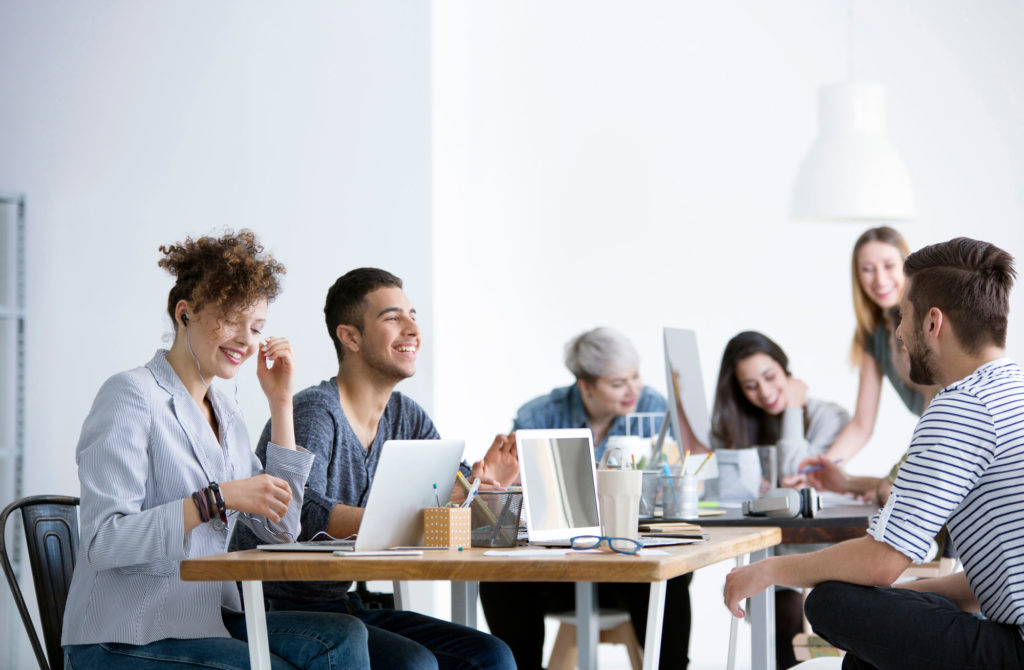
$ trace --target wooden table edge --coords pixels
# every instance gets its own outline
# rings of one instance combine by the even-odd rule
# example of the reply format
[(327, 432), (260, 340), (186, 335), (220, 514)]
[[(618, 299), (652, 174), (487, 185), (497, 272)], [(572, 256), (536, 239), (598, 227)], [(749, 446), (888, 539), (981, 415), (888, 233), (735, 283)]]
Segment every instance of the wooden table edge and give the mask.
[(381, 580), (493, 581), (652, 582), (666, 580), (722, 561), (777, 545), (782, 541), (782, 529), (771, 526), (739, 527), (731, 526), (704, 529), (712, 536), (708, 542), (680, 547), (666, 547), (670, 556), (573, 555), (548, 559), (487, 557), (476, 561), (487, 549), (473, 548), (462, 551), (427, 552), (422, 556), (386, 557), (340, 557), (327, 553), (291, 552), (269, 552), (255, 549), (181, 561), (180, 578), (186, 581), (354, 581)]

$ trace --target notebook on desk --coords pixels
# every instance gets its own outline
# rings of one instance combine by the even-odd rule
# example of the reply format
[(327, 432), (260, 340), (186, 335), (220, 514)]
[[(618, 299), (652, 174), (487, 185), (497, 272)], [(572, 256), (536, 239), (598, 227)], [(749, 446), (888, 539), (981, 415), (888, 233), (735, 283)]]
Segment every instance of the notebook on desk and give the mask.
[(443, 504), (449, 497), (462, 456), (464, 445), (463, 440), (389, 440), (384, 444), (357, 536), (354, 540), (332, 540), (258, 545), (258, 549), (272, 551), (376, 551), (396, 547), (421, 545), (423, 541), (423, 508), (437, 505), (434, 486)]
[[(516, 437), (528, 537), (529, 543), (544, 546), (568, 547), (573, 537), (585, 535), (602, 535), (601, 530), (591, 430), (587, 429), (559, 429), (555, 430), (516, 430)], [(655, 538), (639, 537), (644, 546), (661, 546), (692, 543), (692, 538)]]

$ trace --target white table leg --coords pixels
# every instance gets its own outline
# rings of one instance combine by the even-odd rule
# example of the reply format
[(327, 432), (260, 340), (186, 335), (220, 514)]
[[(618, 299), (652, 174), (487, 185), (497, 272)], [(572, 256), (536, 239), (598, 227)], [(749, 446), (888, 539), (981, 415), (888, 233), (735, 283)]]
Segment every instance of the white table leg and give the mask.
[(650, 584), (649, 604), (647, 618), (647, 625), (644, 644), (643, 670), (654, 670), (659, 667), (666, 593), (667, 587), (667, 581), (659, 581)]
[(451, 585), (452, 613), (452, 622), (462, 624), (477, 629), (477, 605), (479, 590), (479, 582), (468, 582), (452, 581)]
[(262, 581), (242, 581), (242, 592), (250, 656), (250, 669), (255, 670), (271, 670), (271, 666), (262, 585)]
[[(730, 629), (726, 670), (734, 670), (736, 666), (736, 652), (738, 641), (738, 627), (739, 619), (730, 614)], [(749, 554), (744, 554), (736, 557), (736, 566), (741, 567), (746, 566), (749, 561)]]
[(395, 602), (395, 606), (396, 610), (403, 610), (411, 608), (411, 599), (410, 590), (408, 582), (401, 581), (393, 581), (393, 591)]
[(577, 582), (575, 586), (577, 634), (578, 666), (579, 670), (596, 670), (597, 664), (597, 649), (599, 633), (599, 627), (597, 601), (597, 585), (589, 582)]
[[(770, 587), (750, 598), (751, 642), (751, 670), (775, 670), (776, 664), (774, 602), (774, 587)], [(773, 549), (769, 547), (763, 550), (752, 552), (750, 556), (751, 563), (770, 557), (773, 553)]]

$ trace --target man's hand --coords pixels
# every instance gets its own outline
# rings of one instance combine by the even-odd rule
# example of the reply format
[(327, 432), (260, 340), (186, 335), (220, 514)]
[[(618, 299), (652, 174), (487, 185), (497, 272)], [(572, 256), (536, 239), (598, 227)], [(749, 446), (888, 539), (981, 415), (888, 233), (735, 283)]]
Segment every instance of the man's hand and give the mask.
[(478, 478), (482, 480), (482, 486), (488, 484), (504, 489), (518, 480), (519, 474), (519, 466), (515, 432), (506, 435), (498, 434), (482, 460), (473, 465), (471, 475), (473, 479)]
[(741, 618), (745, 616), (745, 612), (740, 604), (743, 600), (760, 592), (772, 584), (765, 575), (768, 559), (746, 566), (734, 568), (727, 576), (724, 591), (724, 601), (727, 608), (734, 616)]

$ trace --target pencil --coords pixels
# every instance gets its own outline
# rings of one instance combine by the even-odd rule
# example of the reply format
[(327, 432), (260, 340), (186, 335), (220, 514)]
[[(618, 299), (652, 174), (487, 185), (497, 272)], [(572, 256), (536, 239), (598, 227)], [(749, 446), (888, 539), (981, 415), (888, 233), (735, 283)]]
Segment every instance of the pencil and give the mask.
[[(508, 544), (513, 542), (505, 528), (501, 527), (497, 519), (491, 510), (483, 500), (476, 497), (471, 501), (471, 506), (476, 506), (484, 515), (489, 523), (494, 527), (499, 528), (499, 531)], [(459, 470), (456, 475), (456, 479), (460, 487), (468, 494), (473, 487)]]
[(698, 475), (699, 473), (711, 458), (714, 452), (709, 452), (704, 460), (697, 469), (694, 473), (694, 476)]

